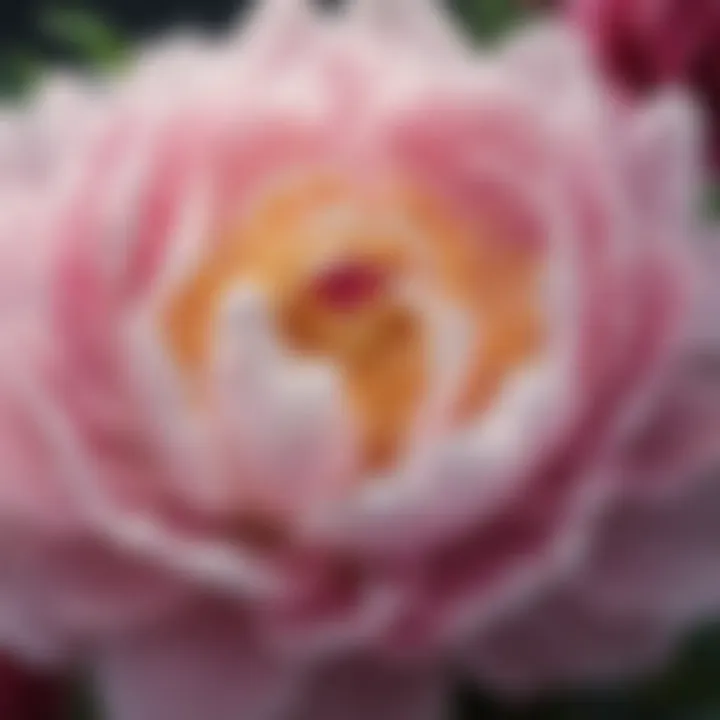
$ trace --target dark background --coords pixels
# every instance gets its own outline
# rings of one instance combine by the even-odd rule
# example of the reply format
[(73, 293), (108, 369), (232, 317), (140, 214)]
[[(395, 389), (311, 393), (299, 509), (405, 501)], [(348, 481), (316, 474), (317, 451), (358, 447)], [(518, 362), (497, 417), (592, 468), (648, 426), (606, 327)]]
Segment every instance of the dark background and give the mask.
[(42, 28), (42, 19), (60, 7), (80, 11), (89, 11), (100, 16), (108, 23), (124, 34), (136, 36), (152, 34), (173, 24), (184, 22), (200, 23), (212, 27), (220, 27), (232, 16), (236, 9), (249, 4), (246, 0), (92, 0), (82, 3), (71, 0), (56, 2), (45, 0), (4, 0), (0, 5), (0, 43), (5, 51), (10, 46), (17, 48), (39, 48), (47, 53), (55, 49)]

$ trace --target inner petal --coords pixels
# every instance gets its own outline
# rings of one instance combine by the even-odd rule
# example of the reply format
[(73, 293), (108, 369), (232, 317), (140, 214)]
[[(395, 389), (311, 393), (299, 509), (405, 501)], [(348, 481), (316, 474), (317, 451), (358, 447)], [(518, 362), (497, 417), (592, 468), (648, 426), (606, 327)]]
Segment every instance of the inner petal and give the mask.
[(303, 357), (333, 362), (343, 378), (346, 402), (358, 429), (364, 469), (373, 473), (394, 464), (408, 442), (413, 423), (434, 382), (431, 346), (434, 338), (428, 317), (416, 293), (450, 302), (472, 319), (472, 341), (451, 414), (451, 423), (467, 423), (490, 404), (507, 375), (539, 354), (546, 335), (538, 294), (542, 263), (538, 251), (505, 243), (502, 239), (462, 220), (436, 199), (404, 183), (359, 184), (337, 175), (322, 173), (270, 192), (240, 223), (233, 226), (174, 294), (161, 319), (161, 330), (173, 358), (191, 383), (201, 382), (209, 363), (217, 310), (229, 289), (248, 282), (267, 294), (278, 336), (286, 349)]

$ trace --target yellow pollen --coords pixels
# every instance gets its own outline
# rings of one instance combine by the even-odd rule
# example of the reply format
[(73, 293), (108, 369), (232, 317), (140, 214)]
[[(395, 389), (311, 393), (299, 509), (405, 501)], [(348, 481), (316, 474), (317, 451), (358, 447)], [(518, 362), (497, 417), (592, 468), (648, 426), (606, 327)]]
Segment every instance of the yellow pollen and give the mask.
[(230, 231), (173, 296), (162, 317), (163, 333), (175, 362), (192, 381), (201, 378), (209, 360), (214, 319), (229, 288), (247, 281), (265, 291), (278, 333), (288, 351), (331, 361), (341, 372), (347, 401), (360, 431), (364, 468), (370, 472), (389, 466), (401, 451), (430, 383), (430, 329), (421, 309), (409, 299), (406, 288), (419, 284), (423, 292), (437, 293), (474, 319), (476, 330), (467, 374), (456, 407), (455, 422), (465, 422), (489, 405), (507, 374), (539, 352), (546, 332), (537, 302), (541, 265), (538, 253), (510, 245), (460, 221), (434, 198), (401, 185), (371, 189), (332, 175), (317, 175), (268, 195), (250, 215)]

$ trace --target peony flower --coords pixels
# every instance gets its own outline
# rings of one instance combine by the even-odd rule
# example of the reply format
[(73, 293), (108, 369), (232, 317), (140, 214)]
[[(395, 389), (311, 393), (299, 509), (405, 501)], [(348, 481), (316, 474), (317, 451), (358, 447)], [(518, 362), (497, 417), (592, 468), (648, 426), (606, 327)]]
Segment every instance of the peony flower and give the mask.
[(626, 2), (622, 0), (575, 0), (567, 4), (570, 18), (587, 33), (593, 46), (614, 79), (633, 96), (646, 94), (664, 86), (682, 84), (690, 87), (702, 102), (712, 134), (710, 138), (712, 159), (716, 168), (720, 160), (720, 65), (718, 61), (717, 46), (720, 36), (720, 6), (713, 0), (646, 0), (642, 2)]
[(525, 31), (492, 54), (475, 53), (431, 2), (357, 0), (342, 14), (326, 17), (298, 2), (265, 2), (239, 37), (213, 43), (187, 40), (149, 51), (103, 95), (98, 130), (73, 147), (72, 163), (41, 191), (4, 246), (31, 248), (32, 262), (3, 264), (19, 289), (4, 314), (0, 417), (4, 464), (0, 482), (0, 639), (12, 650), (39, 660), (86, 664), (112, 720), (437, 719), (452, 678), (471, 677), (511, 696), (647, 670), (662, 660), (688, 626), (716, 613), (719, 605), (720, 387), (716, 240), (694, 211), (700, 181), (692, 105), (674, 93), (632, 109), (619, 105), (569, 32), (548, 27)]

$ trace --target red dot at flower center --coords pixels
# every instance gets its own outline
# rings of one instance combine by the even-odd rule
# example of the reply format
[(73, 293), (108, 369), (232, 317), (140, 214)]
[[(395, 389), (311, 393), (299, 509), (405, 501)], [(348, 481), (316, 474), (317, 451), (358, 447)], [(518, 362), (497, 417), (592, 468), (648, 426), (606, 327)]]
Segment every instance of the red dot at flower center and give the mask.
[(386, 274), (383, 269), (375, 265), (358, 262), (347, 262), (340, 264), (334, 265), (322, 271), (314, 280), (313, 289), (316, 297), (323, 304), (333, 309), (344, 311), (352, 311), (378, 296), (385, 284)]

